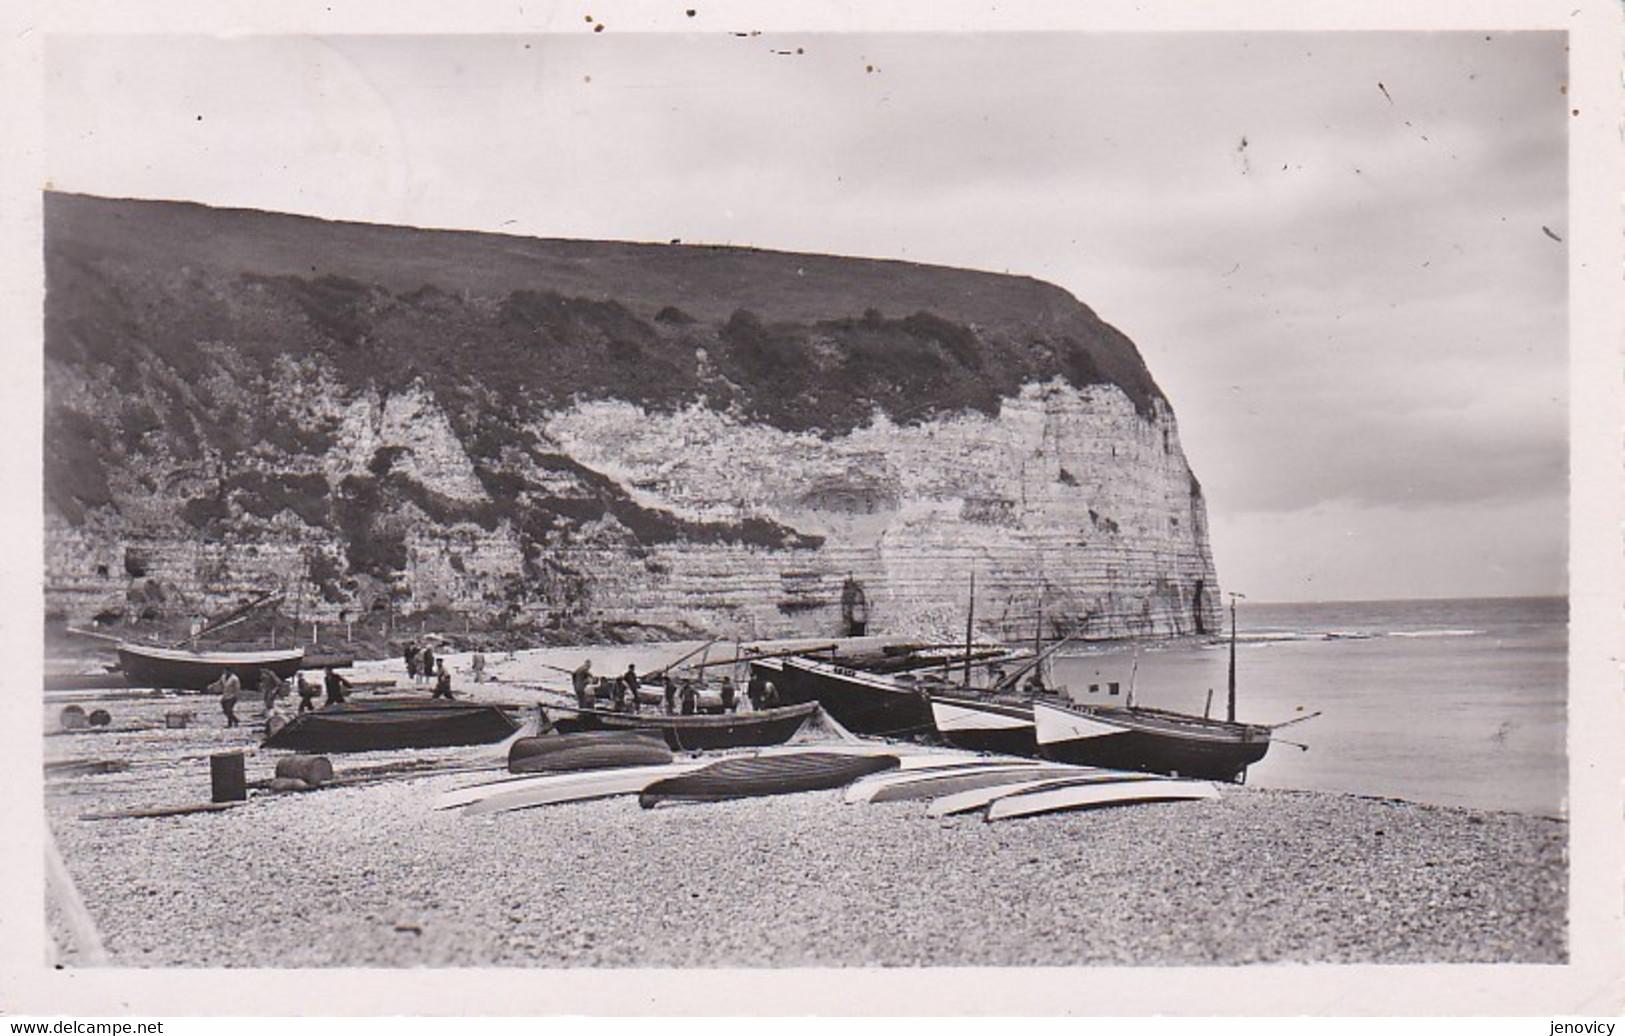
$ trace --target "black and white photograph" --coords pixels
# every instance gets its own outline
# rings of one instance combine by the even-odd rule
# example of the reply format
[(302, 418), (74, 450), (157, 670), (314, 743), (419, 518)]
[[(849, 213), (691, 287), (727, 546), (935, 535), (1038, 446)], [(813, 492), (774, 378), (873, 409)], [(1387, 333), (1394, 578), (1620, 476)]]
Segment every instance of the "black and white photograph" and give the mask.
[(1619, 457), (1619, 12), (1610, 4), (1445, 5), (1436, 23), (1367, 11), (1251, 12), (1246, 5), (988, 9), (908, 4), (817, 11), (688, 1), (481, 11), (148, 7), (42, 12), (12, 47), (33, 79), (8, 124), (38, 138), (6, 199), (18, 382), (11, 390), (13, 584), (7, 826), (23, 833), (0, 1013), (31, 1015), (1520, 1015), (1615, 1019), (1623, 1012)]

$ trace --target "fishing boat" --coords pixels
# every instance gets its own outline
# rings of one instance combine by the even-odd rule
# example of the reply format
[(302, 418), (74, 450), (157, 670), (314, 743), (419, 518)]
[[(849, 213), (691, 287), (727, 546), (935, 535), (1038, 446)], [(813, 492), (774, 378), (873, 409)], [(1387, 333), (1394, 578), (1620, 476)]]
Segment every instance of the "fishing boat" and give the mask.
[(928, 693), (915, 681), (894, 675), (874, 673), (833, 662), (799, 656), (780, 659), (775, 674), (763, 664), (762, 675), (774, 683), (781, 701), (795, 704), (818, 703), (842, 726), (853, 733), (870, 736), (903, 737), (931, 732), (933, 728)]
[(934, 725), (939, 734), (952, 745), (968, 750), (1026, 757), (1036, 756), (1038, 751), (1032, 704), (1016, 697), (981, 697), (959, 692), (942, 692), (929, 695)]
[(1263, 758), (1270, 747), (1270, 726), (1242, 723), (1138, 706), (1119, 707), (1036, 701), (1033, 705), (1037, 745), (1042, 758), (1069, 763), (1235, 782), (1243, 782), (1247, 767)]
[(711, 802), (840, 788), (863, 776), (899, 767), (897, 755), (808, 751), (725, 759), (692, 772), (658, 781), (648, 786), (640, 793), (639, 802), (646, 809), (665, 801)]
[(303, 648), (244, 651), (196, 651), (120, 642), (116, 649), (124, 679), (129, 686), (204, 691), (227, 670), (233, 672), (245, 687), (256, 686), (260, 669), (269, 669), (280, 678), (289, 679), (305, 666), (305, 652)]
[(263, 742), (263, 747), (333, 753), (488, 744), (504, 740), (519, 730), (519, 725), (499, 706), (452, 700), (380, 698), (332, 705), (298, 715)]
[(632, 730), (657, 734), (675, 751), (693, 751), (776, 745), (789, 741), (820, 708), (816, 702), (757, 711), (701, 715), (671, 715), (655, 712), (631, 713), (562, 706), (546, 706), (543, 713), (559, 712), (558, 718), (549, 717), (561, 734), (585, 731)]

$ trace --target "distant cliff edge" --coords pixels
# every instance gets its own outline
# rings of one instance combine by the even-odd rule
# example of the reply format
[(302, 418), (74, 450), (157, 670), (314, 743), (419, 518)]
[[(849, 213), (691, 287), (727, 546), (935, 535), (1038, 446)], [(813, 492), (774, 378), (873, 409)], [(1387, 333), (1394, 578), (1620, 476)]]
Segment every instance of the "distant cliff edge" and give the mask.
[(1200, 485), (1183, 458), (1173, 414), (1131, 342), (1063, 290), (1031, 279), (906, 263), (718, 247), (547, 240), (357, 224), (168, 202), (110, 200), (54, 193), (46, 195), (45, 429), (46, 607), (71, 622), (130, 623), (222, 609), (255, 589), (285, 589), (284, 611), (325, 621), (420, 614), (490, 626), (637, 637), (839, 635), (847, 580), (865, 590), (869, 632), (962, 637), (972, 572), (979, 633), (1012, 638), (1079, 633), (1090, 638), (1216, 631), (1220, 610)]

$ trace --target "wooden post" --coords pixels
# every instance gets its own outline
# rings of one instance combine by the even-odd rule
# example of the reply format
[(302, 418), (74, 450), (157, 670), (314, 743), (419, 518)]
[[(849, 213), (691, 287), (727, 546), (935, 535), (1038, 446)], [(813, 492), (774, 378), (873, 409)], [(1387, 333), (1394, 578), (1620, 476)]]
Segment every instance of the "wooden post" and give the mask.
[(1213, 696), (1213, 688), (1207, 690), (1206, 702), (1204, 708), (1203, 719), (1209, 718)]

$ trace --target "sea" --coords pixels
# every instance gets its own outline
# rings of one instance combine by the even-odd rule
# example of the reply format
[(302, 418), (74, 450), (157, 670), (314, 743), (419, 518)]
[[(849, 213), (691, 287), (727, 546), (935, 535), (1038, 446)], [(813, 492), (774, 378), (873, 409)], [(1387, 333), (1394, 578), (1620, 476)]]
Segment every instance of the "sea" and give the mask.
[[(1567, 817), (1568, 599), (1549, 597), (1278, 604), (1239, 602), (1236, 609), (1237, 720), (1277, 725), (1271, 749), (1246, 775), (1249, 786), (1336, 792), (1553, 817)], [(1226, 638), (1212, 638), (1129, 648), (1066, 648), (1053, 661), (1051, 679), (1079, 702), (1123, 703), (1132, 689), (1134, 704), (1225, 717), (1230, 646)]]

